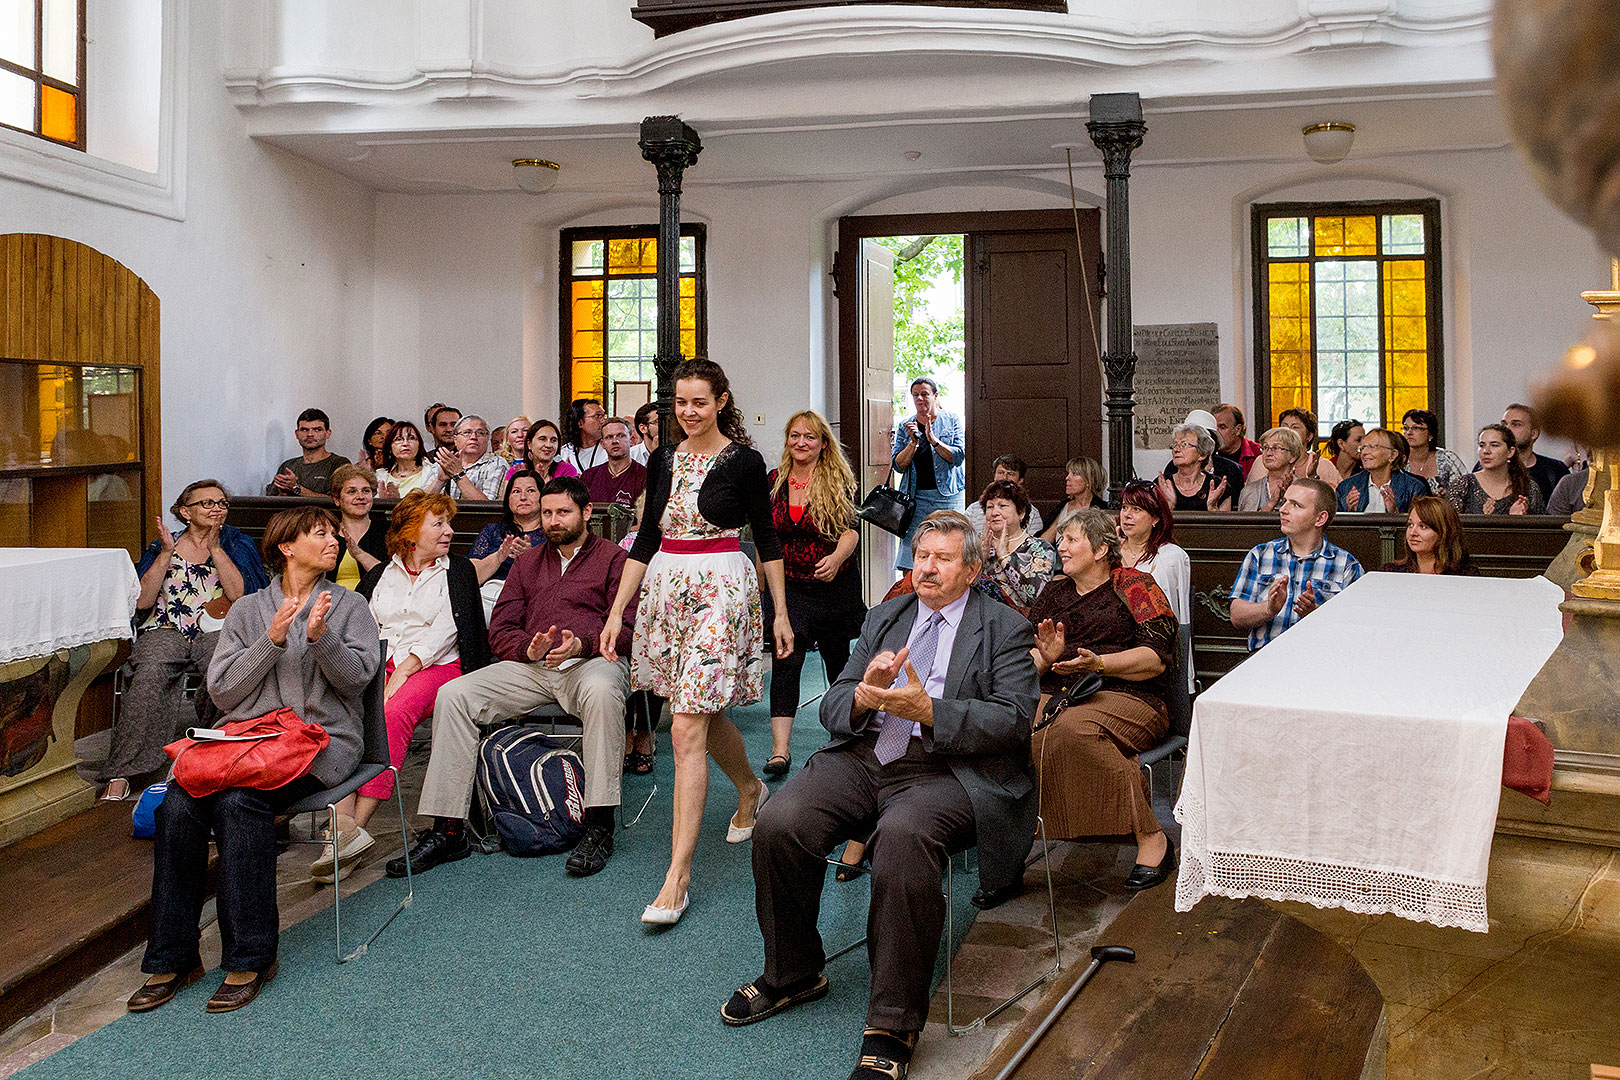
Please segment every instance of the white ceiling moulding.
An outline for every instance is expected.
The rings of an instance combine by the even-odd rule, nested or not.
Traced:
[[[836,8],[786,12],[696,28],[649,43],[629,44],[622,56],[560,57],[538,21],[533,42],[504,42],[501,56],[534,54],[533,64],[495,63],[477,43],[466,60],[390,54],[394,67],[313,65],[303,53],[265,54],[226,70],[225,81],[234,101],[245,109],[340,104],[402,106],[454,101],[462,122],[486,107],[492,115],[599,99],[631,99],[657,91],[728,78],[743,95],[765,81],[871,76],[874,57],[891,67],[922,62],[937,70],[945,60],[969,90],[966,74],[1009,69],[1028,75],[1125,70],[1145,95],[1262,92],[1304,87],[1356,85],[1355,71],[1369,84],[1411,81],[1469,81],[1489,79],[1489,10],[1486,1],[1385,3],[1368,0],[1292,0],[1292,9],[1278,7],[1262,20],[1206,20],[1207,25],[1082,14],[1065,15],[1000,9],[909,8],[901,10]],[[1358,47],[1350,69],[1331,56],[1345,46]],[[322,113],[322,126],[343,122],[342,114]]]

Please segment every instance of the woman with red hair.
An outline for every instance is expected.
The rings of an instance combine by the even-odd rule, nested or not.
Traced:
[[[1149,573],[1161,587],[1182,629],[1185,640],[1187,679],[1191,690],[1194,678],[1191,653],[1192,621],[1190,559],[1186,551],[1173,542],[1173,511],[1167,503],[1159,486],[1147,480],[1133,480],[1126,484],[1121,493],[1118,526],[1121,543],[1121,565]]]

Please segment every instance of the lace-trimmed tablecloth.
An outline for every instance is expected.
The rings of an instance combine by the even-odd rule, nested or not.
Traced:
[[[102,640],[133,637],[131,622],[140,588],[129,554],[121,549],[76,549],[0,548],[0,663],[43,655],[62,649]]]
[[[1177,819],[1183,824],[1183,854],[1175,907],[1186,912],[1204,895],[1292,900],[1485,932],[1488,928],[1485,887],[1501,783],[1508,714],[1561,638],[1561,589],[1542,578],[1521,580],[1370,573],[1229,673],[1197,699]]]

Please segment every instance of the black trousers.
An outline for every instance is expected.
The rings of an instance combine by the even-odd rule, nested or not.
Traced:
[[[817,926],[827,856],[841,841],[866,835],[872,868],[867,950],[872,971],[867,1026],[899,1031],[921,1031],[927,1016],[930,984],[946,913],[941,881],[949,855],[973,845],[975,834],[972,808],[966,792],[940,757],[924,753],[920,739],[912,740],[906,756],[884,767],[876,761],[871,738],[835,748],[820,751],[761,808],[753,839],[756,909],[765,947],[765,980],[778,986],[817,974],[825,965],[825,952]]]
[[[216,903],[222,943],[222,967],[227,971],[262,971],[276,959],[279,925],[276,891],[276,852],[275,815],[301,799],[325,789],[323,783],[308,775],[272,791],[235,787],[196,799],[172,781],[156,814],[150,939],[141,967],[147,974],[188,973],[199,965],[199,921],[205,897],[209,834],[216,835],[219,857]]]
[[[795,638],[794,650],[787,658],[773,658],[769,693],[772,716],[794,716],[799,706],[802,669],[809,649],[813,647],[820,652],[829,685],[838,678],[847,664],[851,653],[851,641],[859,635],[866,608],[861,600],[859,574],[849,570],[830,582],[787,579],[786,586],[787,613]],[[774,607],[768,590],[762,590],[765,633],[768,640],[774,615]]]

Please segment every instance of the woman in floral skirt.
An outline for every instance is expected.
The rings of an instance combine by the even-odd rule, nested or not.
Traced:
[[[676,766],[672,860],[660,892],[644,911],[641,921],[661,926],[677,923],[688,907],[691,866],[708,787],[707,755],[711,755],[737,787],[740,802],[728,829],[728,843],[751,839],[756,813],[769,791],[752,770],[741,734],[724,710],[760,701],[763,691],[762,623],[758,584],[752,565],[740,549],[740,528],[749,524],[776,612],[773,630],[777,657],[789,656],[795,647],[786,608],[783,555],[773,523],[765,463],[752,445],[722,369],[711,361],[693,358],[675,369],[674,411],[686,437],[677,447],[660,447],[650,460],[645,515],[599,641],[600,653],[612,661],[625,610],[641,588],[632,647],[632,687],[668,698],[673,716],[672,740]]]

